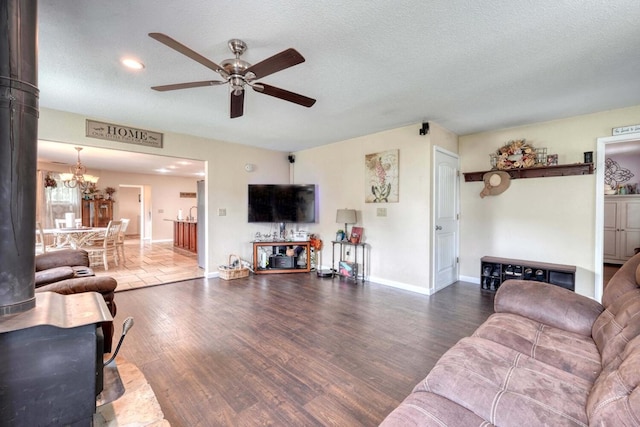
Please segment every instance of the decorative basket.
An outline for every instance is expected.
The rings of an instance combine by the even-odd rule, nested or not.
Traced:
[[[241,258],[234,254],[230,254],[228,261],[228,265],[223,265],[219,266],[219,278],[226,280],[230,280],[242,278],[249,276],[249,268],[242,267]],[[233,263],[232,260],[234,257],[237,259],[238,263],[237,267],[232,267]]]

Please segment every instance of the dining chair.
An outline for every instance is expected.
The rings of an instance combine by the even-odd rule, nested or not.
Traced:
[[[110,256],[111,256],[116,267],[118,264],[118,255],[116,245],[117,238],[123,223],[119,220],[112,220],[108,224],[103,236],[101,235],[99,238],[87,241],[87,244],[83,244],[79,248],[88,252],[91,266],[102,264],[107,271],[109,267],[108,261]]]
[[[59,247],[61,247],[65,246],[66,241],[65,236],[56,233],[54,246]],[[55,228],[60,229],[65,228],[66,226],[66,219],[61,219],[57,218],[59,219],[54,219],[55,224]]]
[[[126,262],[125,258],[124,249],[125,233],[129,225],[130,219],[126,218],[121,218],[120,220],[122,224],[116,240],[116,246],[118,253],[118,257],[120,261],[121,259],[123,266]]]
[[[44,236],[44,233],[41,225],[40,222],[36,222],[36,234],[35,253],[36,255],[43,254],[47,252],[47,247]]]

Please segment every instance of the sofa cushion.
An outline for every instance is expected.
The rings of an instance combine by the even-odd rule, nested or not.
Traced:
[[[640,426],[640,335],[628,343],[623,351],[610,363],[606,366],[596,382],[588,399],[587,406],[587,412],[591,425],[604,426]]]
[[[87,267],[90,265],[88,253],[83,250],[66,249],[64,250],[55,251],[35,256],[35,271],[40,271],[61,266],[83,266]]]
[[[640,334],[640,289],[635,289],[628,292],[610,304],[594,323],[592,330],[593,339],[601,353],[603,366],[608,365],[617,355],[621,354],[628,342]]]
[[[587,426],[586,404],[592,383],[579,377],[541,362],[498,343],[478,337],[463,338],[453,348],[446,352],[424,380],[413,391],[428,391],[449,399],[493,424],[503,426],[522,426],[525,419],[529,425],[577,426]]]
[[[568,331],[579,333],[587,337],[591,336],[593,323],[605,308],[599,303],[590,298],[575,293],[567,289],[546,283],[526,280],[510,280],[503,282],[495,296],[494,307],[496,313],[504,312],[517,314],[544,324]]]
[[[497,313],[492,315],[472,335],[496,342],[549,365],[584,379],[593,383],[601,371],[601,359],[598,349],[592,339],[583,335],[548,326],[521,316],[509,313]]]
[[[426,391],[416,391],[408,396],[394,411],[390,413],[380,425],[382,427],[411,427],[415,426],[426,427],[460,426],[471,427],[489,427],[492,425],[476,415],[472,412],[460,407],[459,405],[443,397]]]
[[[72,278],[76,275],[73,268],[69,266],[61,266],[35,272],[35,287],[38,288],[45,285],[56,282]]]

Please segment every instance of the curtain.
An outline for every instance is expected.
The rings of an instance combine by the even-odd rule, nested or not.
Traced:
[[[55,219],[60,218],[64,219],[66,213],[70,212],[74,213],[76,218],[81,218],[81,192],[79,188],[69,188],[65,186],[60,179],[59,173],[50,171],[38,170],[36,210],[36,221],[40,222],[43,228],[55,228]],[[45,188],[44,183],[47,176],[53,178],[57,184],[55,188],[51,187]]]

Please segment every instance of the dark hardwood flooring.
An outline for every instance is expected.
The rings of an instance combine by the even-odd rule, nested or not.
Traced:
[[[260,425],[289,426],[371,426],[379,424],[389,412],[401,402],[427,373],[442,354],[462,337],[470,335],[493,311],[493,293],[480,290],[478,285],[458,282],[430,297],[372,283],[358,284],[342,279],[319,278],[314,274],[283,274],[250,277],[231,281],[216,279],[198,279],[117,293],[116,336],[120,333],[122,321],[132,315],[136,323],[123,343],[121,354],[143,372],[154,390],[167,420],[174,426],[253,426]]]

